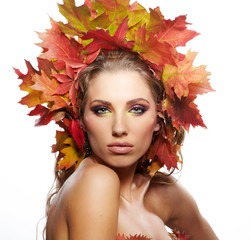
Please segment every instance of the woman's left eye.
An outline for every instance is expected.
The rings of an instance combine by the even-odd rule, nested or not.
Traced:
[[[134,106],[136,107],[132,107],[129,111],[130,113],[139,114],[137,115],[143,114],[146,110],[146,108],[144,107],[138,106]]]

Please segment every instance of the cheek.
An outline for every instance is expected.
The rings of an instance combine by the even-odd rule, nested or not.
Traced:
[[[156,121],[154,117],[150,118],[149,120],[149,118],[144,121],[143,121],[136,125],[134,127],[135,136],[140,136],[141,140],[142,139],[144,143],[145,142],[149,143],[149,145],[150,145],[152,138],[153,132],[155,131]]]
[[[106,124],[108,123],[104,122],[104,119],[100,120],[99,118],[95,117],[89,117],[87,116],[84,118],[85,130],[87,133],[89,142],[93,150],[97,148],[98,146],[102,146],[102,143],[106,140],[108,136],[107,127],[104,127],[108,125]]]

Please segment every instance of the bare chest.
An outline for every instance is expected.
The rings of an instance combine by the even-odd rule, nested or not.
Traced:
[[[145,235],[155,240],[166,240],[171,239],[169,235],[161,218],[149,211],[141,204],[133,202],[134,203],[128,203],[125,199],[121,199],[120,209],[119,210],[118,233],[123,234],[127,236],[132,235]]]
[[[171,239],[166,229],[163,220],[159,216],[147,209],[144,203],[145,198],[145,194],[149,186],[149,181],[144,181],[138,189],[132,191],[131,202],[128,201],[122,197],[120,199],[119,214],[118,229],[118,233],[123,234],[127,236],[132,235],[144,235],[154,240],[167,240]]]

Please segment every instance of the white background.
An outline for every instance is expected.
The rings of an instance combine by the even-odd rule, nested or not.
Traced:
[[[211,83],[216,92],[205,95],[197,100],[198,104],[208,129],[192,128],[187,136],[183,149],[184,165],[180,180],[196,200],[202,213],[209,222],[221,240],[250,240],[251,214],[251,198],[250,189],[251,181],[250,170],[251,164],[250,147],[250,123],[251,119],[250,104],[250,82],[251,28],[250,5],[248,0],[233,1],[229,0],[213,1],[189,0],[160,0],[156,1],[148,0],[140,1],[146,8],[159,6],[166,18],[173,18],[179,15],[188,14],[188,22],[194,23],[191,27],[202,34],[190,42],[185,50],[191,49],[199,53],[196,61],[197,65],[206,64],[211,74]],[[4,240],[31,240],[36,238],[36,226],[39,220],[44,214],[46,195],[53,182],[53,169],[55,157],[50,152],[50,146],[54,143],[55,129],[54,125],[37,128],[33,127],[35,119],[26,115],[29,111],[26,107],[16,103],[26,94],[21,92],[17,86],[22,82],[17,79],[12,67],[18,68],[26,74],[24,59],[29,60],[36,67],[36,58],[42,50],[33,44],[39,42],[35,31],[41,32],[50,27],[49,16],[56,20],[63,20],[58,12],[55,0],[12,0],[1,2],[1,12],[0,16],[1,32],[0,40],[1,112],[0,123],[1,129],[0,196],[0,238]],[[41,232],[44,222],[39,224],[39,239],[41,239]]]

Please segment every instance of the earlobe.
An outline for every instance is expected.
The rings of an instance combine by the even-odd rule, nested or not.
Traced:
[[[154,132],[156,132],[160,130],[160,125],[159,121],[157,121],[154,128]]]

